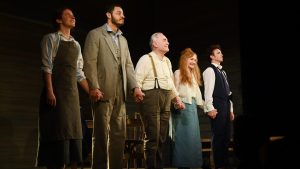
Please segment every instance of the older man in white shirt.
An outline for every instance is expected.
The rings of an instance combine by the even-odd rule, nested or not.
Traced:
[[[138,85],[145,94],[144,98],[140,98],[141,102],[141,112],[145,133],[145,151],[146,169],[163,169],[162,146],[167,137],[170,114],[171,99],[177,108],[183,109],[184,106],[179,97],[173,81],[173,75],[171,62],[165,55],[169,50],[169,43],[167,38],[161,33],[159,32],[152,35],[150,41],[150,46],[153,51],[141,57],[138,62],[135,70],[136,72],[136,78]]]

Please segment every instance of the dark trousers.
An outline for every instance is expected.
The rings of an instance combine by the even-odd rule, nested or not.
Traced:
[[[230,114],[229,101],[220,100],[218,99],[214,99],[214,105],[218,112],[218,113],[215,119],[211,119],[212,139],[213,161],[214,159],[215,168],[220,168],[228,166],[228,160],[229,156],[228,151],[230,140],[231,135],[230,120]]]
[[[171,97],[171,91],[164,90],[160,89],[154,89],[152,90],[144,91],[145,95],[144,99],[141,105],[141,113],[144,126],[145,135],[144,146],[144,153],[146,165],[145,168],[148,169],[163,169],[163,153],[162,155],[163,148],[163,144],[167,138],[169,122],[170,113]]]

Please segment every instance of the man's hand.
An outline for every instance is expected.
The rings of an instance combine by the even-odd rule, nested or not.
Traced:
[[[235,116],[233,112],[230,112],[230,119],[232,122],[235,118]]]
[[[94,90],[90,90],[89,94],[91,99],[92,99],[92,101],[96,102],[100,100],[102,97],[103,99],[103,94],[105,94],[98,89],[92,89]]]
[[[53,92],[48,92],[47,95],[47,104],[53,107],[57,106],[56,105],[56,98]]]
[[[185,105],[181,100],[179,96],[176,96],[176,97],[172,99],[172,103],[174,103],[176,109],[185,109]]]
[[[137,103],[140,103],[143,99],[143,98],[145,95],[141,90],[139,87],[135,87],[137,88],[134,88],[134,98]]]
[[[218,112],[217,113],[217,109],[214,109],[210,111],[206,114],[213,119],[215,119]]]

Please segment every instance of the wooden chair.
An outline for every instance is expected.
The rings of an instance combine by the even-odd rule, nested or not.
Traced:
[[[126,165],[128,169],[131,167],[133,161],[133,168],[137,169],[138,165],[138,162],[143,162],[143,149],[144,135],[143,124],[141,119],[141,115],[137,112],[136,111],[132,117],[127,116],[126,119],[127,137],[126,135],[124,154],[124,158]],[[86,123],[89,129],[93,129],[93,120],[86,120]],[[89,154],[89,160],[91,160],[91,154]]]
[[[133,116],[134,117],[129,118],[129,116],[127,116],[126,121],[127,133],[127,137],[125,143],[125,153],[127,169],[129,169],[131,166],[131,162],[133,162],[133,167],[136,169],[137,169],[138,165],[138,162],[143,162],[143,151],[144,135],[143,124],[141,119],[141,115],[137,112],[135,112]]]

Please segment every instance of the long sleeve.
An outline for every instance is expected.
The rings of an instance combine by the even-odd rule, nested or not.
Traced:
[[[180,70],[176,70],[174,73],[174,84],[177,90],[179,89],[180,79]]]
[[[151,78],[150,71],[152,71],[151,63],[148,55],[143,55],[139,60],[137,63],[135,70],[136,82],[137,80],[138,87],[139,87],[143,90],[148,90],[152,88],[154,88],[154,80],[151,79],[154,79],[154,76],[152,77]],[[152,84],[152,86],[149,85]]]
[[[42,61],[41,70],[44,72],[48,72],[46,73],[52,74],[53,64],[54,50],[53,50],[55,46],[54,47],[53,39],[51,35],[52,34],[49,34],[44,36],[41,42],[41,57]]]
[[[208,67],[203,73],[204,87],[204,97],[205,101],[204,106],[204,112],[208,112],[214,109],[215,109],[213,105],[213,94],[215,83],[215,74],[212,68]]]
[[[84,52],[84,71],[86,76],[88,80],[90,89],[99,89],[99,86],[97,76],[98,78],[97,71],[97,56],[99,48],[98,46],[99,46],[96,39],[98,39],[98,33],[94,30],[92,31],[90,31],[87,36],[85,41]]]
[[[230,101],[230,112],[231,112],[235,111],[233,109],[233,103],[234,102]]]
[[[129,50],[127,50],[126,59],[126,63],[125,67],[127,76],[127,80],[128,88],[130,89],[134,89],[135,87],[139,87],[136,81],[134,68],[131,58]]]
[[[82,69],[83,69],[83,63],[84,65],[83,61],[83,57],[81,52],[81,48],[78,42],[76,42],[77,45],[79,49],[79,53],[77,63],[77,70],[76,75],[78,83],[79,82],[85,79],[86,79],[85,75]]]

